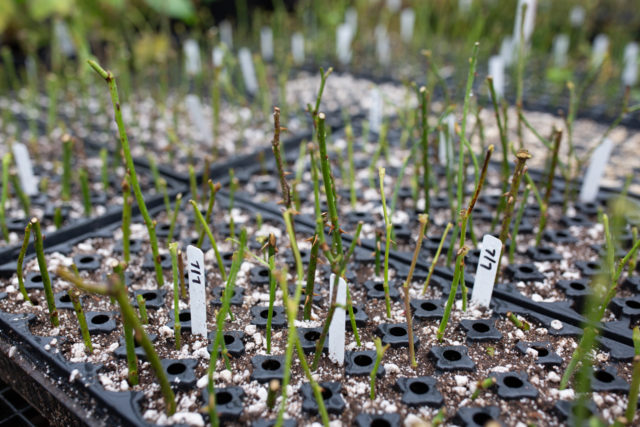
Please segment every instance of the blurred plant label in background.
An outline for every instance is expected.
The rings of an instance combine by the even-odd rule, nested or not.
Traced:
[[[201,73],[201,63],[200,56],[199,47],[197,43],[194,39],[187,39],[184,43],[183,49],[185,56],[185,69],[187,73],[191,76],[193,76]]]
[[[518,5],[516,11],[515,22],[513,34],[513,49],[517,51],[520,41],[520,37],[521,29],[524,36],[524,40],[525,44],[528,43],[534,30],[536,13],[537,0],[518,0]],[[523,8],[526,4],[526,10],[524,14],[524,24],[523,21]]]
[[[72,57],[75,53],[75,49],[67,24],[63,21],[57,18],[54,23],[54,31],[55,37],[59,47],[61,53],[68,57]]]
[[[502,243],[499,239],[489,234],[485,234],[482,241],[482,247],[476,272],[471,302],[480,306],[489,307],[498,268],[498,262],[500,258],[502,249]]]
[[[383,110],[382,102],[382,98],[379,90],[376,86],[370,90],[370,94],[369,119],[370,130],[379,134],[382,123],[382,108]]]
[[[637,83],[638,65],[638,58],[639,48],[638,43],[634,42],[629,42],[625,47],[624,51],[623,64],[622,81],[625,86],[633,86]]]
[[[440,142],[438,146],[438,158],[441,165],[447,165],[449,161],[453,161],[453,134],[455,130],[455,118],[453,114],[449,114],[444,120],[447,125],[447,132],[446,136],[444,131],[440,131],[439,140]]]
[[[554,66],[560,68],[566,67],[567,62],[567,56],[569,48],[570,42],[570,37],[566,34],[559,34],[554,37],[553,42],[553,52]]]
[[[219,23],[220,38],[221,42],[226,45],[229,50],[233,50],[233,33],[232,26],[230,22],[226,20]]]
[[[185,98],[185,102],[190,121],[197,131],[200,140],[208,143],[213,144],[212,136],[213,134],[211,123],[206,120],[204,116],[201,102],[197,95],[193,94],[188,94]]]
[[[358,21],[358,16],[357,11],[354,7],[349,7],[345,12],[345,22],[349,27],[351,30],[351,34],[354,35],[357,33]]]
[[[593,202],[598,194],[600,186],[600,183],[613,148],[613,141],[606,137],[603,142],[593,151],[590,162],[586,170],[579,196],[579,200],[582,202]]]
[[[34,175],[32,163],[27,149],[24,144],[15,142],[12,146],[13,154],[18,171],[18,175],[22,189],[26,195],[33,196],[38,193],[37,180]]]
[[[329,329],[328,336],[329,344],[328,342],[329,358],[334,362],[342,366],[344,362],[345,340],[345,332],[346,312],[344,308],[347,302],[346,291],[347,284],[342,277],[338,277],[336,304],[340,307],[336,307]],[[333,288],[336,277],[335,273],[330,275],[330,288],[329,295],[333,295]]]
[[[293,60],[296,65],[301,65],[305,62],[304,39],[303,34],[299,32],[295,32],[291,38],[291,48],[292,56]]]
[[[239,60],[244,83],[247,91],[250,95],[254,95],[258,90],[258,86],[257,79],[253,62],[250,50],[244,47],[239,50],[238,55]]]
[[[406,8],[402,10],[400,17],[400,31],[403,42],[408,43],[412,42],[414,29],[415,21],[415,13],[413,9],[409,8]]]
[[[268,61],[272,61],[274,53],[273,44],[273,30],[269,27],[265,26],[260,29],[260,43],[261,53],[263,60]]]
[[[592,49],[591,64],[593,68],[597,68],[601,66],[606,56],[609,46],[609,40],[607,36],[603,34],[598,34],[594,39]]]
[[[189,244],[187,248],[187,252],[190,306],[192,334],[207,337],[206,316],[205,272],[204,263],[204,253],[198,248]]]
[[[489,74],[493,79],[494,88],[496,93],[496,96],[500,99],[504,97],[504,90],[505,86],[504,79],[504,61],[499,55],[495,55],[490,57],[488,65]]]
[[[351,51],[351,44],[353,35],[349,24],[343,23],[338,26],[336,30],[336,54],[339,60],[342,65],[346,65],[350,62],[352,54]]]
[[[379,63],[384,66],[388,66],[390,62],[390,43],[388,34],[386,28],[381,24],[376,27],[375,31],[376,49],[376,55]]]

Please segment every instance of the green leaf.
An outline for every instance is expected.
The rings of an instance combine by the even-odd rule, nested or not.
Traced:
[[[189,19],[193,17],[194,13],[194,9],[191,0],[144,0],[148,6],[157,12],[174,18],[183,19]]]

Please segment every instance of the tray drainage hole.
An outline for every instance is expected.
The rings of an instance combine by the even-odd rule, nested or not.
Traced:
[[[436,310],[437,306],[434,304],[430,302],[425,302],[420,305],[421,309],[427,311],[432,311]]]
[[[371,357],[367,355],[359,355],[354,358],[354,363],[359,366],[369,366],[373,361]]]
[[[407,335],[407,333],[406,329],[402,327],[397,326],[396,327],[392,327],[389,331],[391,335],[398,337]]]
[[[585,290],[585,285],[579,282],[572,282],[571,281],[570,286],[572,289],[580,291]]]
[[[358,308],[355,306],[352,307],[352,308],[354,315],[358,312]]]
[[[263,269],[259,271],[259,275],[263,277],[267,277],[269,274],[268,270],[264,269]]]
[[[380,292],[384,292],[384,285],[381,283],[377,283],[379,284],[375,284],[374,287],[375,290]]]
[[[473,330],[480,333],[485,333],[489,331],[490,329],[490,327],[484,323],[478,322],[472,325]]]
[[[629,307],[635,309],[640,309],[640,302],[633,300],[628,300],[624,303]]]
[[[229,345],[233,343],[235,341],[235,337],[231,335],[224,335],[224,339],[225,345]]]
[[[596,270],[600,268],[600,265],[598,263],[594,262],[588,262],[587,264],[588,268],[593,269],[591,270]]]
[[[186,366],[182,363],[173,363],[167,367],[167,372],[172,375],[178,375],[186,371]]]
[[[166,223],[164,224],[160,224],[158,227],[163,230],[167,230],[168,231],[170,227],[170,224],[166,224]]]
[[[307,255],[307,252],[303,250],[301,250],[300,252],[299,250],[300,256],[303,260]]]
[[[41,283],[42,281],[42,276],[40,275],[34,275],[31,279],[32,282],[36,282]]]
[[[522,381],[517,377],[513,376],[506,376],[503,381],[506,386],[510,388],[519,388],[523,386],[524,385]]]
[[[94,261],[94,257],[90,256],[85,256],[81,258],[80,257],[79,262],[82,264],[88,264],[93,262]]]
[[[147,301],[152,300],[156,298],[157,296],[155,293],[151,292],[145,292],[147,293],[143,293],[142,296],[146,302]]]
[[[190,312],[181,312],[183,313],[179,313],[179,318],[180,322],[187,322],[191,321],[191,316]]]
[[[167,260],[168,259],[168,255],[166,254],[160,254],[159,257],[161,263]]]
[[[548,356],[549,352],[546,348],[542,347],[531,347],[538,352],[538,357],[544,357]]]
[[[370,425],[370,427],[391,427],[391,424],[386,420],[382,418],[377,418],[373,419]]]
[[[601,370],[595,372],[594,377],[601,382],[608,383],[613,382],[614,380],[614,376],[609,373],[605,371]]]
[[[519,267],[518,268],[521,273],[528,274],[533,273],[534,269],[529,266],[524,265]]]
[[[561,238],[565,238],[569,236],[569,234],[565,231],[564,231],[561,230],[556,232],[556,235]]]
[[[231,393],[225,391],[221,391],[216,393],[216,404],[223,405],[228,403],[232,401],[232,397]]]
[[[278,361],[273,359],[271,359],[264,361],[261,365],[263,369],[270,371],[275,371],[279,369],[281,365],[282,364]]]
[[[304,334],[304,338],[309,341],[317,341],[319,338],[320,337],[320,333],[316,331],[309,331]]]
[[[446,350],[443,354],[443,356],[446,360],[451,361],[457,361],[461,359],[462,355],[458,351],[454,350]]]
[[[428,393],[430,389],[428,385],[426,383],[418,381],[414,381],[416,382],[412,382],[409,386],[409,388],[413,393],[418,394],[424,394]]]
[[[68,294],[63,294],[59,299],[60,302],[67,303],[71,302],[71,300]]]
[[[234,253],[227,253],[223,255],[222,258],[226,260],[232,260],[233,254]],[[261,270],[261,274],[262,276],[262,272]]]
[[[98,325],[103,324],[109,321],[109,316],[102,314],[100,314],[95,316],[91,319],[91,323],[96,324]]]
[[[267,319],[268,317],[268,309],[267,309],[260,311],[260,315],[263,319]]]
[[[539,248],[538,251],[541,254],[546,255],[550,255],[552,252],[550,248],[544,247],[543,248]]]
[[[355,214],[354,215],[358,217],[362,218],[366,216],[366,213],[364,212],[355,212]]]
[[[327,400],[331,398],[333,395],[332,391],[328,388],[323,388],[321,393],[322,395],[323,400]]]
[[[484,412],[479,412],[475,414],[474,414],[472,420],[478,425],[483,426],[493,419],[490,415]]]

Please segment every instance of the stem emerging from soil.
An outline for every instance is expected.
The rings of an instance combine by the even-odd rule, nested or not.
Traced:
[[[59,320],[50,278],[46,262],[44,251],[42,234],[39,220],[35,217],[30,220],[34,234],[34,246],[37,257],[38,264],[45,292],[48,310],[51,323],[55,327],[59,327]]]

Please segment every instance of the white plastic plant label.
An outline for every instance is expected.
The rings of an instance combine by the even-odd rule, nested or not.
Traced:
[[[489,307],[498,268],[498,262],[500,258],[502,250],[502,242],[497,238],[489,234],[485,234],[482,241],[482,246],[479,260],[476,272],[471,302],[480,306]]]
[[[213,48],[212,53],[212,60],[214,67],[221,67],[223,64],[225,53],[225,51],[223,47],[218,46]]]
[[[520,41],[520,33],[522,28],[525,43],[528,43],[534,30],[536,13],[537,0],[518,0],[518,5],[516,11],[514,30],[513,35],[514,45],[514,49],[518,49]],[[522,20],[523,8],[526,3],[527,7],[524,16],[524,25]]]
[[[446,165],[448,161],[453,163],[453,137],[455,130],[455,118],[453,114],[449,114],[444,121],[446,122],[448,135],[445,135],[445,132],[441,131],[439,135],[438,157],[440,165]]]
[[[188,276],[189,280],[190,313],[191,315],[191,326],[192,334],[199,335],[206,338],[207,334],[206,315],[205,271],[204,264],[204,253],[198,248],[190,244],[187,248]]]
[[[608,50],[609,46],[609,40],[607,36],[603,34],[598,34],[594,39],[592,49],[591,63],[592,67],[596,68],[600,66],[604,60]]]
[[[369,116],[368,118],[371,131],[379,133],[382,123],[382,116],[383,112],[382,99],[380,92],[378,88],[375,87],[370,90],[370,97]]]
[[[17,168],[19,178],[22,189],[27,196],[35,196],[38,192],[37,184],[38,183],[33,171],[32,163],[27,149],[25,145],[21,143],[14,143],[12,147],[13,154]]]
[[[58,19],[56,19],[54,23],[54,34],[60,49],[61,53],[68,57],[72,57],[75,53],[75,48],[67,25],[65,21]]]
[[[624,51],[623,62],[624,66],[622,74],[622,81],[625,86],[633,86],[637,83],[638,67],[638,59],[639,47],[638,43],[634,42],[629,42],[625,47]]]
[[[185,57],[185,69],[188,74],[192,76],[201,73],[201,64],[199,47],[197,42],[193,39],[189,39],[184,42],[183,48]]]
[[[595,200],[600,188],[600,183],[610,156],[613,146],[613,141],[606,137],[603,142],[593,151],[591,158],[584,177],[579,196],[579,200],[582,202],[592,202]]]
[[[198,96],[194,94],[188,94],[185,98],[185,102],[190,121],[191,121],[198,133],[200,140],[204,141],[213,144],[212,135],[212,128],[209,122],[204,117],[202,105]]]
[[[504,79],[504,62],[502,58],[498,54],[490,57],[488,64],[488,68],[489,74],[493,79],[493,83],[497,98],[502,99],[504,96],[504,90],[505,86]]]
[[[570,42],[570,37],[566,34],[559,34],[554,37],[553,42],[553,52],[554,66],[561,68],[566,66],[567,62],[567,56],[569,48]]]
[[[233,33],[232,26],[230,22],[226,20],[219,23],[220,38],[221,42],[226,45],[229,50],[233,49]]]
[[[501,43],[499,54],[503,61],[505,67],[512,65],[514,60],[514,42],[511,36],[505,36]]]
[[[260,41],[261,53],[263,60],[268,61],[272,61],[274,53],[273,44],[273,30],[269,27],[265,26],[260,29]]]
[[[349,7],[345,12],[345,23],[349,26],[351,30],[351,34],[357,34],[358,18],[357,10],[353,7]]]
[[[344,23],[338,26],[336,32],[336,54],[339,60],[342,65],[347,65],[351,60],[352,53],[351,51],[352,33],[351,28],[348,24]]]
[[[398,12],[402,4],[401,0],[386,0],[386,6],[389,11],[393,13]]]
[[[238,55],[239,60],[242,74],[246,89],[249,94],[254,95],[258,90],[258,84],[254,66],[253,61],[250,50],[245,47],[239,50]]]
[[[575,28],[579,27],[583,25],[586,13],[584,8],[579,5],[575,5],[571,10],[569,15],[569,19],[571,26]]]
[[[458,8],[461,14],[467,14],[471,11],[472,1],[473,0],[458,0]]]
[[[305,59],[305,55],[304,38],[300,32],[297,32],[292,35],[291,40],[291,48],[292,56],[293,60],[296,65],[300,65],[304,63]]]
[[[388,35],[386,28],[382,25],[378,25],[375,30],[376,50],[376,54],[378,61],[381,65],[385,66],[389,65],[390,61],[391,54],[390,49],[390,43]]]
[[[337,307],[334,312],[333,318],[329,327],[328,338],[328,342],[329,358],[334,362],[342,366],[344,362],[345,342],[345,331],[346,313],[345,309],[341,307]],[[336,304],[345,306],[347,302],[347,284],[343,278],[338,277]],[[336,280],[335,274],[331,274],[330,279],[330,295],[333,295],[333,287]]]
[[[406,8],[402,10],[400,17],[400,26],[401,38],[403,42],[408,43],[413,39],[414,28],[415,22],[415,13],[413,9],[409,8]]]

